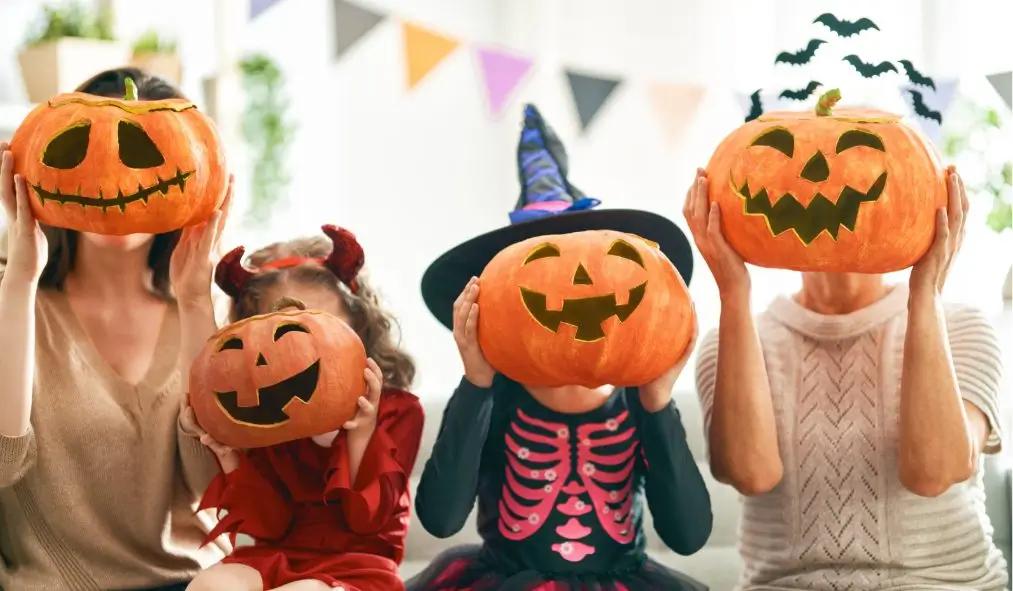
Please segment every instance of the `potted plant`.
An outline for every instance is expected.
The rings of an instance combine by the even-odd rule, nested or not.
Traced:
[[[181,81],[181,62],[176,49],[176,40],[161,37],[156,30],[150,30],[138,38],[133,45],[131,63],[134,66],[174,84],[179,85]]]
[[[943,143],[943,152],[950,158],[959,161],[962,176],[969,194],[990,201],[990,209],[985,223],[997,234],[1013,230],[1013,160],[1011,156],[1013,148],[1007,118],[1000,110],[965,99],[956,105],[947,116],[947,128]],[[1004,300],[1010,301],[1013,297],[1013,266],[1007,272],[1003,293]]]
[[[27,38],[23,49],[18,56],[26,91],[31,102],[41,102],[58,93],[72,90],[76,85],[101,70],[123,66],[128,62],[129,52],[124,45],[113,40],[111,21],[111,15],[107,9],[89,10],[77,0],[73,0],[62,4],[44,6],[37,25]]]

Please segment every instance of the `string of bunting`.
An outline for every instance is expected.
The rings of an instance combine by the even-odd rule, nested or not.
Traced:
[[[824,27],[801,48],[779,52],[774,61],[776,66],[803,69],[818,60],[836,59],[847,64],[863,79],[870,80],[888,76],[900,77],[897,88],[917,123],[932,140],[939,142],[944,114],[953,101],[959,83],[957,79],[934,79],[924,74],[909,60],[870,62],[855,54],[832,57],[827,56],[835,38],[847,38],[880,30],[868,17],[850,21],[825,12],[813,21],[814,27]],[[490,115],[497,117],[510,105],[536,64],[533,57],[511,49],[475,42],[468,42],[418,23],[399,20],[404,56],[406,91],[414,91],[453,53],[465,45],[472,53],[483,84],[483,92]],[[649,81],[647,87],[647,96],[661,131],[671,143],[685,132],[704,97],[706,89],[699,85]],[[617,89],[625,82],[624,78],[569,68],[563,68],[582,133],[587,132]],[[349,0],[332,0],[336,59],[345,58],[349,51],[390,16]],[[803,86],[779,91],[760,89],[748,94],[735,93],[746,121],[750,120],[769,110],[800,108],[823,84],[814,79]],[[1013,72],[1000,72],[986,77],[1007,108],[1013,109]],[[257,18],[282,0],[248,0],[250,19]]]

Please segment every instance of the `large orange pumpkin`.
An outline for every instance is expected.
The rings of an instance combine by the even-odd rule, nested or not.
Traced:
[[[227,179],[224,158],[213,124],[187,100],[171,99],[148,101],[109,98],[82,93],[59,95],[36,107],[18,128],[11,142],[16,170],[30,185],[32,211],[38,220],[48,225],[101,234],[163,233],[206,220],[222,203]]]
[[[872,109],[830,109],[840,94],[832,91],[822,97],[816,112],[771,112],[735,129],[716,149],[707,168],[710,184],[710,199],[721,206],[723,232],[729,244],[746,260],[757,265],[808,271],[880,273],[906,268],[921,258],[934,238],[934,212],[946,203],[945,178],[937,156],[920,134],[901,122],[899,116]]]
[[[356,333],[337,317],[315,310],[285,310],[248,318],[227,326],[211,337],[191,366],[189,399],[199,425],[219,442],[238,448],[261,447],[334,431],[355,415],[358,397],[365,393],[364,371],[366,366],[366,352]]]
[[[694,331],[695,316],[686,287],[673,265],[657,247],[634,235],[608,230],[594,230],[534,237],[506,247],[487,264],[480,278],[479,343],[484,354],[495,370],[520,383],[536,386],[584,385],[591,388],[602,385],[633,386],[647,383],[674,365],[685,352]]]

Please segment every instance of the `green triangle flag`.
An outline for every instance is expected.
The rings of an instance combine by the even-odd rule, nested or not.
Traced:
[[[619,84],[621,80],[598,77],[567,70],[566,73],[580,121],[582,132],[586,130],[602,107]]]
[[[345,0],[333,0],[333,11],[335,43],[335,57],[340,58],[344,53],[377,25],[384,20],[385,16],[362,7]]]

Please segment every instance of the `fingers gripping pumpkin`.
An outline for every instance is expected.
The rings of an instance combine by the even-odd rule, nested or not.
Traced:
[[[603,384],[639,385],[654,379],[677,362],[686,350],[696,323],[688,292],[679,274],[661,251],[638,236],[609,230],[590,230],[567,234],[540,236],[521,241],[502,250],[487,265],[480,278],[479,343],[491,366],[517,382],[539,386],[558,386],[572,384],[597,387]]]
[[[835,89],[822,96],[816,113],[780,112],[766,114],[738,128],[719,145],[708,166],[711,200],[721,205],[723,235],[744,259],[757,265],[811,271],[882,273],[909,267],[925,253],[933,239],[935,210],[946,204],[945,180],[937,157],[918,133],[902,123],[897,115],[870,109],[830,109],[841,96]]]
[[[355,415],[358,397],[365,393],[364,371],[366,366],[366,352],[356,333],[337,317],[315,310],[286,310],[247,318],[227,326],[211,337],[192,365],[190,376],[189,400],[199,424],[219,442],[238,448],[261,447],[333,431]]]
[[[135,100],[132,81],[128,81],[128,96],[122,100],[81,93],[62,94],[35,108],[17,129],[10,145],[15,157],[15,170],[25,178],[32,194],[31,207],[38,221],[49,225],[102,234],[163,233],[206,220],[217,209],[224,198],[227,175],[222,151],[212,123],[189,102],[183,99]]]

